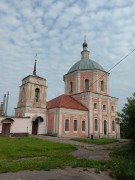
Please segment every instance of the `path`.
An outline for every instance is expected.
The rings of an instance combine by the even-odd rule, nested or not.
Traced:
[[[106,171],[101,171],[100,173],[96,173],[94,169],[90,168],[74,168],[68,167],[64,169],[53,169],[49,171],[23,171],[12,173],[6,173],[0,174],[0,180],[47,180],[114,180],[108,175],[110,174]],[[73,141],[68,138],[60,138],[56,137],[44,136],[39,135],[37,136],[33,136],[31,137],[36,137],[41,139],[50,141],[54,142],[67,143],[77,146],[78,150],[72,152],[72,155],[77,157],[80,158],[84,158],[98,160],[104,160],[109,158],[109,149],[113,148],[114,147],[121,146],[128,143],[129,142],[123,141],[122,141],[115,143],[104,145],[97,145],[79,142]]]
[[[72,155],[79,158],[86,158],[92,160],[107,160],[109,159],[109,155],[110,149],[114,148],[112,147],[117,147],[122,146],[130,142],[126,140],[121,140],[118,142],[109,144],[99,145],[87,143],[79,142],[71,140],[69,139],[71,138],[62,138],[49,136],[45,136],[41,135],[35,136],[32,135],[32,137],[36,137],[41,139],[48,140],[54,142],[66,143],[71,144],[77,146],[78,149],[76,151],[72,152]]]
[[[108,172],[104,171],[103,171],[99,174],[100,173],[96,174],[94,169],[84,168],[72,168],[68,167],[62,170],[60,169],[55,169],[48,171],[22,171],[14,173],[8,173],[0,174],[0,180],[113,180],[108,174]]]

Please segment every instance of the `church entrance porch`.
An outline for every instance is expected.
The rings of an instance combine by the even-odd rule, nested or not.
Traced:
[[[33,135],[37,135],[39,132],[38,133],[39,126],[39,122],[43,122],[44,121],[42,117],[40,116],[34,116],[32,119],[32,133]]]

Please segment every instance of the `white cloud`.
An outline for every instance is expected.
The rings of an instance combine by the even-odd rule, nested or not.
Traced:
[[[3,94],[9,90],[10,91],[9,108],[10,106],[9,113],[13,113],[12,108],[16,107],[19,93],[19,85],[21,85],[21,79],[30,74],[32,74],[35,55],[37,52],[38,56],[37,69],[38,75],[42,76],[47,79],[48,90],[47,95],[48,95],[47,99],[50,99],[64,92],[64,86],[63,77],[74,63],[80,59],[80,51],[81,53],[84,35],[86,34],[90,52],[90,58],[97,61],[100,64],[107,70],[108,70],[133,49],[135,48],[134,32],[135,26],[134,24],[135,18],[134,14],[135,4],[134,0],[127,1],[121,0],[117,1],[109,0],[96,0],[92,1],[88,0],[82,1],[79,0],[75,1],[71,0],[61,1],[46,0],[48,1],[34,0],[21,1],[15,0],[10,1],[0,0],[0,17],[1,21],[0,30],[0,73],[1,81],[0,96],[1,102],[3,99]],[[134,53],[126,59],[113,70],[110,75],[110,95],[115,96],[119,98],[120,109],[123,105],[126,99],[126,97],[131,95],[135,88],[133,78],[135,75],[134,69],[135,69]]]

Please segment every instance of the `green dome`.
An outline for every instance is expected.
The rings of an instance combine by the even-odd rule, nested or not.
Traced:
[[[84,70],[100,70],[106,72],[103,67],[96,62],[90,59],[83,59],[81,60],[76,63],[69,69],[68,74],[74,72],[74,71],[78,71],[81,70],[79,71]]]

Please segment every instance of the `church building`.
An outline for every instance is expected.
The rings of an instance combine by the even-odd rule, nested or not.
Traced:
[[[4,106],[5,102],[2,103],[0,110],[1,115],[0,118],[0,134],[2,135],[13,136],[35,134],[51,135],[61,137],[90,137],[99,138],[103,137],[120,138],[120,126],[118,121],[117,112],[117,107],[118,99],[114,97],[109,96],[109,73],[105,71],[103,67],[96,62],[90,59],[90,54],[88,50],[88,45],[85,40],[83,44],[83,49],[81,53],[81,60],[77,61],[69,70],[63,77],[65,85],[65,92],[61,95],[47,102],[46,97],[47,90],[46,79],[39,77],[36,73],[36,60],[35,62],[33,74],[28,76],[23,79],[20,88],[19,98],[17,106],[15,109],[15,117],[9,117],[4,114],[5,110]]]

